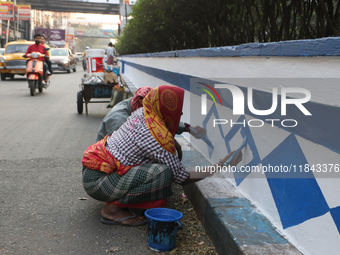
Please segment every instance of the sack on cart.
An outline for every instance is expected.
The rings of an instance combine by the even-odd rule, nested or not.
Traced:
[[[118,76],[113,72],[109,72],[105,71],[105,73],[104,80],[106,84],[111,84],[113,85],[118,84]]]

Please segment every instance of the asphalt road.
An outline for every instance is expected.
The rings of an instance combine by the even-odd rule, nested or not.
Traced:
[[[90,198],[83,190],[81,179],[81,160],[82,154],[88,146],[95,142],[96,134],[101,121],[107,112],[106,103],[89,104],[89,115],[77,114],[76,95],[79,90],[80,79],[85,73],[78,64],[76,73],[57,73],[52,76],[50,87],[32,98],[25,78],[18,76],[13,80],[0,81],[0,215],[0,254],[28,255],[33,254],[69,254],[90,255],[113,254],[155,254],[147,248],[146,226],[135,228],[116,226],[108,226],[100,223],[100,211],[104,204]],[[109,250],[120,250],[113,253]]]

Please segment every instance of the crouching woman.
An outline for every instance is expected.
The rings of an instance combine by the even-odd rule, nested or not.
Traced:
[[[83,186],[88,195],[99,201],[109,202],[101,211],[101,222],[107,224],[129,226],[139,226],[147,223],[147,219],[143,216],[138,216],[128,209],[133,208],[146,209],[166,206],[166,199],[172,195],[171,182],[183,185],[201,180],[212,175],[205,172],[198,173],[192,178],[177,156],[174,139],[182,113],[184,90],[175,86],[162,85],[150,91],[143,101],[143,107],[133,112],[127,120],[119,129],[90,147],[85,151],[82,159],[83,169]],[[235,166],[241,159],[241,153],[230,163]],[[231,155],[231,153],[218,163],[221,167]]]

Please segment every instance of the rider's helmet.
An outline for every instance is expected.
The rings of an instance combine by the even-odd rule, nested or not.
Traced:
[[[90,49],[89,45],[88,47],[87,45],[85,49]]]

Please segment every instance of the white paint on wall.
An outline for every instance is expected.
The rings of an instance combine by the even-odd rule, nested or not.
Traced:
[[[269,78],[280,87],[299,87],[308,89],[312,95],[311,101],[332,106],[339,107],[340,89],[337,81],[340,77],[340,57],[222,57],[212,57],[208,58],[198,57],[176,58],[144,58],[122,57],[122,60],[150,67],[182,74],[205,78],[228,78],[243,84],[237,84],[246,87],[253,87],[262,91],[271,92],[271,85],[262,83],[261,78]],[[299,249],[306,254],[316,255],[327,254],[331,255],[339,254],[340,246],[340,235],[330,213],[306,221],[298,225],[283,229],[269,186],[264,176],[257,178],[257,174],[250,174],[238,187],[239,191],[252,201],[265,216]],[[284,130],[266,124],[262,129],[251,129],[261,160],[267,155],[291,133]],[[339,154],[296,135],[300,146],[309,164],[327,163],[340,164]],[[340,205],[340,178],[328,179],[318,177],[317,181],[330,209]],[[126,64],[125,73],[136,86],[149,86],[156,87],[167,83],[163,80],[153,77]],[[208,136],[218,140],[212,140],[216,147],[210,161],[215,164],[221,157],[226,155],[225,147],[219,136],[216,136],[217,129],[210,128],[208,132]],[[200,141],[183,134],[194,147],[209,159],[209,153],[206,145]],[[231,142],[231,148],[237,148],[243,140],[238,133]],[[190,109],[190,99],[196,96],[186,92],[185,96],[184,109]],[[237,119],[228,108],[222,109],[218,104],[218,111],[225,111],[235,122]],[[181,121],[190,122],[190,114],[184,110]],[[247,164],[247,146],[243,151],[245,155],[244,160],[240,165]],[[231,127],[223,126],[224,134],[229,131]],[[197,119],[197,123],[201,123],[201,119]],[[225,176],[231,178],[230,174]],[[235,183],[232,179],[228,181]],[[288,77],[289,79],[281,80]]]
[[[309,220],[292,228],[289,228],[285,230],[286,235],[289,236],[293,244],[297,244],[297,247],[301,249],[301,250],[305,250],[305,254],[316,255],[321,255],[325,254],[330,255],[338,255],[340,250],[340,237],[336,227],[330,213],[326,213],[325,215],[315,218]]]

